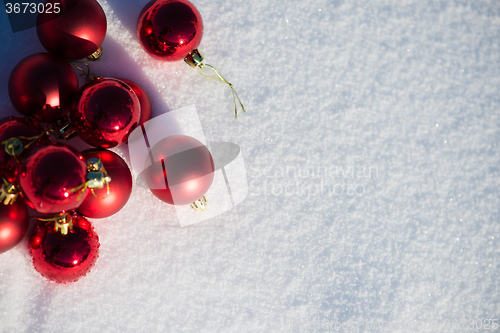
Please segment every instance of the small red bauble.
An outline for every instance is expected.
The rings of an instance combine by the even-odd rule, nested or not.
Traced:
[[[63,59],[55,55],[47,53],[38,53],[27,57],[20,62],[13,70],[10,76],[8,84],[9,95],[12,103],[16,110],[23,115],[33,117],[42,122],[51,122],[61,117],[69,112],[72,101],[78,90],[78,77],[70,64]]]
[[[15,174],[18,165],[13,156],[7,153],[6,150],[5,145],[1,144],[9,139],[22,137],[29,138],[40,136],[44,131],[44,130],[35,119],[24,117],[9,116],[0,120],[0,174],[3,174],[10,182]],[[34,148],[44,145],[49,144],[50,141],[45,137],[40,137],[35,141],[27,139],[20,139],[23,145],[20,152],[16,157],[19,161],[19,158],[27,156]]]
[[[49,0],[45,2],[45,9],[49,3],[54,10],[50,13],[45,12],[38,14],[37,23],[37,32],[40,42],[47,51],[53,53],[70,60],[75,60],[87,57],[97,51],[102,44],[106,35],[107,25],[106,17],[102,8],[96,0]],[[61,7],[60,13],[56,13],[56,7]]]
[[[197,48],[202,38],[203,30],[203,23],[200,13],[192,3],[186,0],[157,0],[149,3],[144,7],[139,17],[137,32],[140,42],[143,47],[148,53],[156,58],[168,61],[175,61],[184,59],[189,53]]]
[[[141,116],[139,121],[139,125],[141,125],[145,122],[151,119],[152,112],[151,103],[149,98],[145,91],[136,83],[130,80],[120,78],[120,80],[124,82],[131,87],[139,99],[141,108]]]
[[[131,131],[138,125],[141,115],[140,101],[132,88],[122,81],[117,79],[109,78],[99,78],[88,83],[81,87],[71,111],[71,117],[72,123],[80,137],[89,144],[96,147],[109,148],[114,147],[126,142]]]
[[[91,218],[103,218],[108,217],[116,213],[123,208],[127,202],[131,194],[132,188],[132,178],[131,173],[127,165],[123,159],[112,151],[101,149],[87,150],[82,152],[85,161],[91,158],[100,158],[103,166],[107,174],[111,179],[109,183],[109,194],[107,194],[107,188],[106,184],[102,189],[93,189],[95,194],[89,193],[86,198],[77,209],[78,214]]]
[[[146,169],[144,173],[145,179],[152,193],[161,200],[170,204],[181,205],[190,204],[199,199],[209,190],[214,178],[214,165],[212,156],[208,149],[199,141],[189,136],[181,135],[175,135],[166,138],[159,142],[151,149],[151,153],[156,163]]]
[[[60,232],[55,230],[54,222],[42,222],[37,224],[33,231],[30,241],[30,251],[35,269],[43,276],[48,279],[58,283],[62,283],[75,282],[81,277],[86,275],[94,265],[98,257],[99,251],[99,239],[90,222],[83,217],[73,213],[72,218],[72,229],[65,235]]]
[[[80,187],[86,182],[87,167],[83,157],[73,148],[69,146],[61,144],[53,144],[51,145],[39,148],[28,157],[19,168],[18,175],[22,195],[28,205],[40,213],[51,214],[70,211],[78,207],[85,198],[88,193],[84,187]]]
[[[18,198],[13,204],[5,205],[0,202],[0,253],[6,252],[18,244],[23,238],[28,228],[29,222],[29,214],[27,205],[23,201],[22,199]]]

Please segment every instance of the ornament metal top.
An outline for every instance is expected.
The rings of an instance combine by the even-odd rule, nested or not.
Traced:
[[[203,63],[203,57],[197,48],[202,39],[203,31],[203,23],[201,15],[195,6],[187,0],[157,0],[155,1],[150,1],[143,9],[139,15],[137,33],[142,46],[148,54],[158,59],[166,61],[176,61],[184,59],[184,61],[194,68],[198,68],[200,74],[206,77],[218,80],[228,84],[231,90],[235,107],[235,117],[237,120],[237,107],[236,98],[244,113],[245,110],[241,101],[232,84],[225,79],[213,66]],[[215,71],[216,77],[205,75],[200,71],[206,66]]]

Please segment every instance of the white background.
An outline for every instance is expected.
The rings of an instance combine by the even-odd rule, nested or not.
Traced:
[[[136,186],[126,207],[113,217],[93,222],[101,241],[100,256],[94,269],[77,283],[62,286],[47,281],[33,269],[25,242],[0,257],[0,332],[295,332],[330,331],[309,323],[323,321],[344,323],[355,320],[395,323],[500,318],[499,206],[500,160],[500,86],[500,3],[496,1],[467,0],[443,1],[346,1],[192,0],[204,18],[204,36],[199,48],[207,60],[234,84],[248,111],[235,122],[231,94],[228,86],[203,77],[183,62],[163,63],[148,57],[139,45],[135,33],[137,16],[146,1],[101,0],[109,21],[103,60],[91,67],[97,75],[131,79],[142,85],[152,100],[155,115],[195,103],[208,141],[226,141],[240,144],[248,173],[249,197],[233,210],[197,225],[181,228],[172,207],[156,199],[148,190]],[[11,70],[24,57],[43,50],[33,29],[13,34],[5,14],[0,12],[0,111],[3,116],[16,114],[8,98],[7,83]],[[353,331],[381,331],[363,325]],[[127,158],[126,147],[115,150]],[[413,332],[417,329],[391,330]]]

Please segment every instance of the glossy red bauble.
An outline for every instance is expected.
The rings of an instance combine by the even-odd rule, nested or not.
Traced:
[[[131,87],[139,99],[141,108],[141,116],[139,122],[140,126],[141,125],[145,122],[151,119],[152,113],[151,103],[149,98],[145,91],[136,83],[130,80],[120,78],[120,80],[124,82]]]
[[[42,122],[51,122],[61,117],[69,112],[72,101],[78,90],[79,85],[77,76],[70,64],[63,59],[55,55],[47,53],[38,53],[27,57],[20,62],[13,70],[10,76],[8,84],[9,95],[12,103],[16,110],[23,115],[33,117]]]
[[[5,205],[0,202],[0,253],[6,252],[18,244],[23,238],[28,228],[29,222],[29,215],[28,208],[21,198],[18,198],[12,205]]]
[[[0,143],[15,137],[23,137],[30,138],[38,136],[44,132],[44,130],[36,120],[31,118],[11,116],[1,119],[0,120]],[[18,164],[14,157],[6,152],[5,145],[0,144],[0,172],[7,180],[12,181],[17,170]],[[15,157],[19,160],[27,156],[34,148],[49,144],[50,142],[47,137],[43,136],[31,143],[32,140],[24,139],[21,140],[24,146],[28,145],[28,148],[23,147],[22,151]]]
[[[73,148],[69,146],[61,144],[54,144],[39,148],[30,155],[22,164],[19,169],[18,174],[21,191],[23,197],[31,208],[41,213],[47,214],[51,214],[70,211],[78,207],[88,194],[88,190],[84,191],[81,185],[86,182],[87,166],[81,155]],[[80,187],[81,189],[73,191],[73,190]]]
[[[96,147],[109,148],[117,146],[127,141],[129,133],[138,125],[141,115],[140,101],[132,88],[122,81],[117,79],[109,78],[99,78],[88,83],[80,88],[71,111],[71,121],[79,136],[86,142],[91,145]]]
[[[56,13],[56,8],[50,13],[45,12],[38,14],[37,23],[37,32],[40,42],[47,51],[53,53],[70,60],[75,60],[87,57],[98,50],[102,44],[106,35],[107,25],[105,13],[97,1],[93,0],[48,0],[45,4],[46,9],[48,4],[52,4],[52,8],[61,7],[60,13]],[[59,5],[54,7],[55,3]]]
[[[137,32],[140,42],[143,47],[148,53],[156,58],[168,61],[175,61],[184,59],[189,53],[197,48],[202,38],[203,30],[203,23],[200,13],[192,3],[186,0],[159,0],[152,1],[145,6],[139,16]]]
[[[102,189],[93,189],[95,194],[89,193],[86,198],[77,209],[78,213],[90,218],[103,218],[108,217],[116,213],[123,208],[127,202],[131,194],[132,188],[132,178],[131,173],[127,165],[123,159],[112,151],[100,149],[87,150],[82,152],[85,161],[91,158],[100,158],[102,164],[111,180],[109,184],[109,194],[107,194],[107,188],[106,184]]]
[[[151,149],[151,153],[156,163],[150,166],[145,170],[144,175],[146,181],[152,193],[161,200],[170,204],[181,205],[189,204],[201,198],[209,190],[214,178],[214,165],[212,156],[207,147],[197,140],[189,136],[181,135],[175,135],[166,138],[159,142]]]
[[[86,275],[94,265],[98,257],[99,251],[99,239],[90,222],[81,216],[74,214],[72,217],[73,229],[64,235],[54,229],[54,222],[40,222],[34,229],[30,241],[30,251],[35,269],[43,276],[48,279],[58,283],[62,283],[75,282],[81,277]]]

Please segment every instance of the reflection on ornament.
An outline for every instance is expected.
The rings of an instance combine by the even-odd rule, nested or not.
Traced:
[[[38,53],[29,56],[18,63],[11,73],[8,84],[9,94],[11,102],[16,110],[23,115],[33,117],[42,122],[51,122],[63,116],[69,112],[72,101],[78,89],[79,84],[77,76],[70,64],[63,59],[56,55],[47,53]]]
[[[37,32],[40,42],[47,51],[53,53],[70,60],[76,60],[91,56],[93,60],[100,57],[102,50],[100,47],[104,40],[107,29],[107,23],[105,14],[102,8],[97,1],[93,0],[48,0],[45,4],[58,4],[61,9],[60,13],[50,12],[45,12],[38,14],[37,23]]]
[[[117,146],[126,142],[131,131],[138,125],[141,115],[140,101],[132,88],[122,81],[117,79],[109,78],[99,78],[88,83],[81,87],[75,100],[76,101],[71,111],[71,121],[80,138],[89,144],[96,147],[109,148]]]
[[[81,216],[75,214],[71,216],[71,222],[65,215],[51,219],[47,219],[43,220],[36,225],[32,233],[30,241],[30,251],[35,269],[44,277],[54,282],[61,283],[75,282],[81,277],[86,275],[94,265],[98,257],[99,249],[99,239],[90,222]]]

